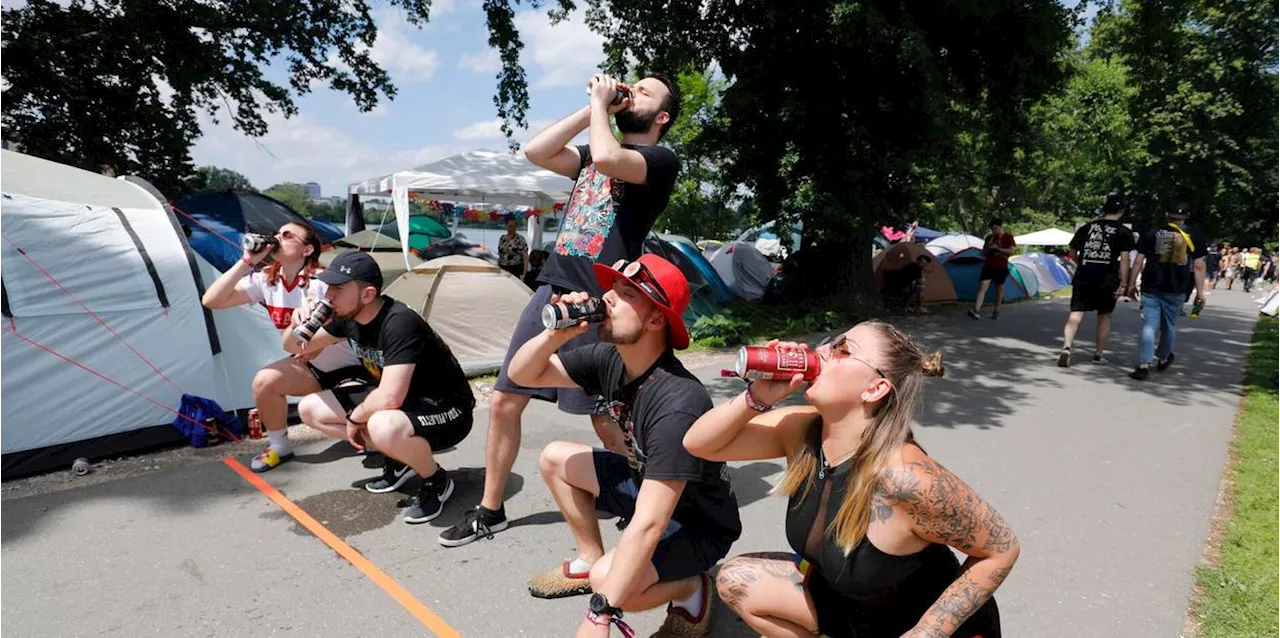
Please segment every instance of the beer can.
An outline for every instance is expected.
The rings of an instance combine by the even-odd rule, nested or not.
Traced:
[[[77,458],[73,463],[72,470],[74,475],[79,476],[84,476],[90,473],[91,467],[89,460],[83,457],[81,458]]]
[[[756,346],[743,346],[739,352],[735,367],[735,373],[741,378],[748,380],[767,380],[788,381],[797,373],[804,375],[805,380],[811,382],[818,376],[821,366],[820,359],[816,351],[796,348],[775,348]]]
[[[581,303],[569,303],[561,302],[545,305],[541,314],[544,327],[551,330],[558,330],[573,327],[584,321],[591,323],[599,323],[605,319],[604,303],[600,298],[590,297]]]
[[[256,253],[270,246],[274,248],[279,246],[279,239],[273,235],[269,235],[254,233],[246,233],[242,239],[242,247],[247,251],[251,253]]]
[[[263,437],[263,430],[259,410],[255,408],[249,410],[248,414],[249,432],[251,438],[255,439],[259,439]]]
[[[314,335],[332,315],[333,311],[332,307],[327,300],[321,300],[317,304],[310,318],[304,323],[295,328],[294,333],[297,338],[301,341],[309,341]]]
[[[615,95],[612,101],[612,105],[617,105],[621,103],[624,99],[630,96],[630,89],[623,87],[618,87],[615,91]]]

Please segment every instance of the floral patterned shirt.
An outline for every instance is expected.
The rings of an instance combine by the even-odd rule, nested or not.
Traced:
[[[499,265],[504,266],[523,266],[524,258],[528,251],[528,246],[526,240],[518,233],[514,235],[508,235],[504,234],[499,241],[498,246]]]

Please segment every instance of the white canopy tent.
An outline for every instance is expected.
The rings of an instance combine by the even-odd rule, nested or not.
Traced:
[[[432,199],[510,207],[525,206],[550,209],[555,203],[567,201],[574,184],[573,180],[534,165],[521,155],[490,150],[473,150],[415,168],[351,184],[349,194],[391,196],[401,238],[409,236],[409,192],[417,192]],[[530,217],[527,238],[530,246],[541,246],[541,226],[536,218]],[[403,250],[408,264],[408,248],[405,242]]]
[[[1064,246],[1069,244],[1073,237],[1073,233],[1055,228],[1046,229],[1014,237],[1016,243],[1021,246]]]

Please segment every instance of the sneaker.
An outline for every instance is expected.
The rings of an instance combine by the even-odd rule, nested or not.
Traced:
[[[1070,348],[1063,348],[1060,353],[1057,359],[1057,366],[1065,368],[1070,366]]]
[[[411,503],[404,513],[403,519],[406,523],[417,524],[428,522],[436,518],[443,510],[443,505],[450,497],[454,491],[455,486],[454,482],[445,469],[440,467],[436,473],[424,481]]]
[[[406,465],[388,457],[383,466],[383,472],[382,476],[365,484],[365,489],[372,493],[385,493],[394,491],[417,474],[414,470]]]
[[[1148,379],[1149,375],[1149,368],[1143,367],[1137,367],[1134,371],[1130,373],[1129,377],[1135,380],[1144,381]]]
[[[999,310],[993,310],[991,317],[993,320],[998,319],[999,315]]]
[[[1096,352],[1091,361],[1095,365],[1105,365],[1111,362],[1105,357],[1101,354],[1096,354]]]
[[[295,454],[291,452],[281,455],[276,452],[273,448],[269,448],[264,451],[253,458],[250,465],[251,470],[256,473],[262,473],[270,470],[294,458]]]
[[[969,309],[966,314],[973,319],[981,319],[980,314],[975,310]]]
[[[712,606],[715,597],[711,594],[714,588],[707,574],[702,574],[702,613],[696,618],[692,617],[684,608],[669,604],[667,610],[667,617],[663,624],[653,636],[657,638],[701,638],[708,635]]]
[[[570,570],[571,561],[565,560],[560,567],[543,572],[530,577],[528,584],[529,593],[535,597],[546,599],[553,599],[590,593],[592,591],[589,579],[589,572],[575,573]]]
[[[1156,371],[1162,372],[1166,370],[1175,360],[1175,354],[1171,352],[1166,359],[1161,360],[1157,360]]]
[[[489,511],[481,505],[465,512],[463,519],[456,524],[442,532],[438,539],[440,544],[446,547],[459,547],[470,543],[483,536],[488,539],[492,539],[495,533],[505,530],[508,526],[504,508],[500,507],[498,511]]]

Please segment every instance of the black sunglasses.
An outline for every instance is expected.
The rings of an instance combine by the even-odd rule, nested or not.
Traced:
[[[646,265],[638,261],[634,261],[625,264],[620,271],[630,282],[640,288],[651,297],[666,307],[670,307],[670,300],[659,282]]]

